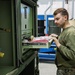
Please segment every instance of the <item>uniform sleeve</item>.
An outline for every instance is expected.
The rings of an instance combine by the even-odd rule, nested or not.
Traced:
[[[59,51],[67,58],[71,60],[75,60],[75,32],[71,33],[70,33],[67,38],[66,46],[61,45],[59,48]]]

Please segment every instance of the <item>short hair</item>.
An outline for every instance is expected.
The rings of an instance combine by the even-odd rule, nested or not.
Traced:
[[[65,16],[66,14],[67,16],[67,21],[69,19],[69,15],[67,10],[64,8],[57,8],[59,9],[55,10],[53,14],[54,16],[58,14],[58,13],[62,13],[60,14]]]

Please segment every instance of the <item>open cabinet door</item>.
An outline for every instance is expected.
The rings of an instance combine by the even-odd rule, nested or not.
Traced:
[[[9,72],[16,68],[16,62],[17,64],[16,58],[17,60],[16,52],[16,48],[17,50],[16,45],[16,35],[15,30],[16,26],[15,19],[16,15],[15,17],[15,11],[14,6],[15,8],[15,4],[14,0],[0,0],[0,52],[3,52],[4,54],[4,56],[2,57],[0,57],[0,75],[5,75]]]

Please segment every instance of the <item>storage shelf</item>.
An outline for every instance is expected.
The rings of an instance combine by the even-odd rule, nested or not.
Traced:
[[[16,67],[12,66],[0,66],[0,73],[1,75],[5,75],[9,72],[11,71]]]
[[[32,43],[28,44],[30,43],[26,44],[27,43],[23,44],[23,48],[31,48],[35,49],[36,47],[36,49],[43,48],[49,48],[51,45],[52,40],[51,42],[43,43],[34,43],[30,44]]]

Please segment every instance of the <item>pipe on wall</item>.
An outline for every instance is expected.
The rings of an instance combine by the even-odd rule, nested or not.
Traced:
[[[62,0],[62,6],[64,9],[64,4],[65,0]]]
[[[53,0],[51,0],[51,5],[45,10],[44,14],[46,15],[46,13],[52,5],[53,4]]]
[[[72,19],[74,19],[74,0],[72,0]]]
[[[46,9],[44,13],[45,17],[45,21],[46,19],[46,13],[53,4],[53,0],[51,0],[51,5]]]
[[[53,4],[53,0],[50,0],[51,4],[45,11],[44,13],[44,17],[45,23],[44,21],[45,25],[46,27],[46,20],[47,16],[46,13],[50,8]],[[45,32],[46,32],[46,31],[45,30]]]

